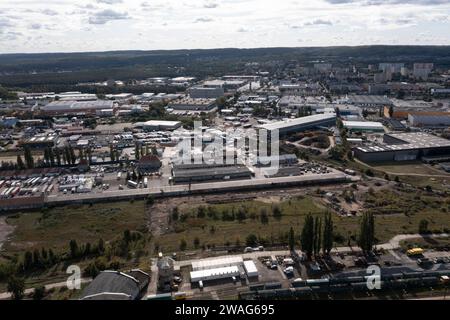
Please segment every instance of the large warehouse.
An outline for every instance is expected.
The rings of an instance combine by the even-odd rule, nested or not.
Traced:
[[[259,127],[262,129],[264,129],[270,132],[277,130],[279,131],[279,135],[282,136],[288,134],[307,130],[320,127],[327,127],[336,125],[336,115],[333,113],[328,113],[326,114],[320,114],[282,121],[266,124]]]
[[[85,114],[96,115],[97,111],[104,110],[108,109],[109,110],[113,109],[114,105],[114,101],[95,100],[97,101],[85,101],[81,102],[77,101],[58,101],[52,102],[40,108],[43,113],[47,115],[74,115]]]
[[[365,121],[343,121],[343,126],[350,131],[369,132],[375,132],[379,131],[384,132],[384,128],[383,124],[379,122]]]
[[[440,128],[445,128],[450,126],[450,116],[448,115],[425,115],[409,114],[408,117],[408,122],[409,122],[411,126],[419,127]]]
[[[182,126],[181,122],[177,121],[169,121],[155,120],[151,120],[146,122],[141,123],[137,123],[133,126],[136,128],[141,128],[146,131],[172,131],[177,129]]]
[[[352,95],[347,98],[347,102],[350,104],[362,107],[370,107],[374,108],[375,107],[392,106],[394,105],[392,101],[388,98],[384,96],[370,95]]]
[[[190,165],[174,165],[172,172],[172,178],[174,183],[191,183],[207,181],[236,180],[234,179],[249,179],[252,177],[252,173],[246,166],[240,165],[230,165],[216,166],[206,165],[202,166]]]
[[[383,140],[385,144],[367,146],[355,147],[354,152],[355,156],[360,160],[367,162],[405,161],[410,161],[420,159],[423,157],[430,157],[450,155],[450,140],[438,137],[433,135],[420,132],[414,133],[405,133],[385,134]]]
[[[214,99],[198,99],[188,98],[184,98],[179,100],[175,100],[169,103],[168,108],[168,109],[188,111],[193,111],[208,112],[213,110],[216,106],[216,100]]]

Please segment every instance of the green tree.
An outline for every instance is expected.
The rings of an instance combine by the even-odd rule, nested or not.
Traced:
[[[269,220],[266,208],[262,208],[260,211],[260,219],[262,224],[268,224],[269,222]]]
[[[36,287],[33,293],[33,300],[41,300],[45,297],[46,291],[45,286],[38,286],[40,287]]]
[[[428,220],[424,219],[422,219],[419,223],[419,233],[421,234],[425,234],[429,233],[429,224]]]
[[[24,255],[24,259],[23,264],[24,271],[27,271],[31,269],[33,265],[33,255],[30,251],[26,251]]]
[[[322,234],[322,224],[320,216],[315,218],[314,227],[314,245],[313,249],[314,255],[318,255],[320,253],[322,242],[321,236]]]
[[[70,250],[70,257],[73,259],[78,257],[79,253],[79,248],[77,243],[76,240],[70,240],[69,244]]]
[[[255,247],[257,244],[257,236],[254,234],[249,234],[246,238],[246,245],[249,247]]]
[[[23,278],[19,278],[15,276],[11,276],[8,280],[7,285],[7,291],[11,293],[13,299],[15,300],[19,300],[23,299],[25,290],[25,282]]]
[[[365,254],[371,251],[372,251],[375,239],[375,224],[374,217],[373,213],[367,213],[367,212],[363,214],[360,225],[359,244],[360,247]]]
[[[199,246],[200,244],[200,241],[198,237],[195,237],[194,241],[193,242],[193,243],[196,250]]]
[[[100,254],[104,253],[105,249],[104,240],[100,238],[98,241],[97,248],[97,249]]]
[[[282,216],[282,212],[279,206],[275,205],[272,210],[273,217],[278,220],[281,220]]]
[[[324,221],[323,238],[323,245],[322,245],[324,253],[328,255],[330,252],[333,246],[333,232],[334,234],[332,216],[330,212],[326,212],[328,213],[325,213]]]
[[[289,233],[289,247],[292,252],[295,248],[295,235],[293,227],[291,227]]]
[[[180,243],[179,247],[180,251],[185,251],[187,247],[187,244],[185,239],[182,239],[180,242]]]
[[[172,211],[172,219],[173,221],[177,221],[179,218],[179,211],[178,207],[174,207]]]
[[[301,245],[302,249],[306,254],[309,260],[310,259],[311,259],[314,249],[314,220],[313,215],[309,214],[305,217],[305,219],[301,235]]]
[[[30,169],[34,168],[34,159],[32,155],[31,151],[29,147],[25,147],[24,150],[24,155],[26,166],[29,170]]]
[[[23,170],[25,169],[25,165],[23,161],[21,156],[19,154],[17,157],[17,165],[19,170]]]

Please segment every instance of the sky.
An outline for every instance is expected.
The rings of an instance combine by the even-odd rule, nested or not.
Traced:
[[[189,0],[46,0],[0,0],[0,53],[76,52],[120,50],[141,50],[210,48],[301,47],[347,45],[351,46],[384,44],[389,45],[450,45],[450,0]]]

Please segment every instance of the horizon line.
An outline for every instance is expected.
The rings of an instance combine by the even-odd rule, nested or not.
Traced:
[[[246,47],[225,47],[203,48],[193,48],[163,49],[126,49],[90,51],[54,51],[32,52],[26,52],[0,53],[0,56],[13,55],[34,55],[57,54],[78,54],[101,53],[142,52],[164,52],[187,51],[202,51],[225,50],[250,50],[273,49],[310,49],[319,48],[323,49],[330,48],[353,48],[376,47],[450,47],[450,44],[434,45],[403,44],[369,44],[365,45],[339,45],[319,46],[321,45],[313,46],[290,46]]]

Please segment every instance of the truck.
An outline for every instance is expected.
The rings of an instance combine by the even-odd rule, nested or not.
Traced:
[[[413,248],[408,250],[407,250],[406,254],[409,256],[418,256],[423,254],[424,252],[425,251],[421,248]]]
[[[128,187],[136,189],[137,187],[138,189],[138,183],[134,181],[130,180],[127,182],[128,186]]]
[[[148,188],[148,179],[146,176],[144,179],[144,183],[142,184],[144,184],[144,188]]]

